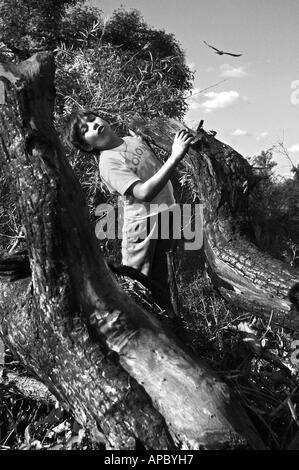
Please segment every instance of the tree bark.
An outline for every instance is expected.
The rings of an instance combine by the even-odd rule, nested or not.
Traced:
[[[230,447],[246,442],[253,448],[263,448],[263,444],[243,410],[229,389],[205,363],[192,355],[179,340],[148,312],[137,305],[123,292],[101,256],[81,188],[67,161],[53,125],[54,87],[54,61],[51,54],[40,53],[18,65],[0,65],[0,74],[6,82],[6,104],[2,105],[0,119],[0,146],[1,154],[15,178],[21,216],[26,232],[32,278],[0,283],[1,333],[5,341],[18,356],[26,367],[38,377],[83,426],[90,428],[95,436],[97,428],[104,435],[107,448],[135,448],[136,442],[148,449],[184,448],[189,449]]]
[[[200,128],[196,134],[197,142],[190,150],[187,157],[182,161],[178,176],[187,174],[191,192],[190,200],[194,199],[203,204],[204,226],[204,252],[209,274],[214,285],[226,300],[240,307],[275,323],[299,331],[299,314],[292,311],[288,295],[290,289],[299,279],[299,271],[259,250],[251,239],[251,222],[248,217],[248,197],[251,191],[258,182],[258,178],[247,161],[233,149],[215,138],[214,132],[209,133]],[[149,124],[137,115],[131,123],[131,128],[142,135],[150,144],[170,153],[174,134],[184,126],[175,120],[154,119]]]

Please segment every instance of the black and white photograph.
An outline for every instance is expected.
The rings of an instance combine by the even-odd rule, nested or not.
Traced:
[[[100,465],[116,466],[168,465],[198,466],[204,455],[237,455],[241,451],[299,451],[299,1],[289,0],[0,0],[0,450],[8,455],[48,455],[36,451],[53,451],[49,456],[96,456]]]

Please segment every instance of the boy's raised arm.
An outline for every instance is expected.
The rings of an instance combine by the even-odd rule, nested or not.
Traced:
[[[183,159],[187,151],[190,144],[195,137],[183,128],[175,135],[172,147],[172,151],[169,158],[157,172],[157,173],[150,178],[145,182],[138,182],[133,184],[126,192],[127,195],[132,195],[140,201],[149,202],[161,191],[166,184],[179,161]]]

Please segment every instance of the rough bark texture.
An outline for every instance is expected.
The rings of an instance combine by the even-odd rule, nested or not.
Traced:
[[[229,447],[246,442],[253,448],[263,448],[262,443],[244,412],[228,388],[205,363],[192,356],[184,346],[151,315],[136,304],[122,291],[100,254],[81,188],[66,159],[54,128],[52,119],[54,98],[54,59],[46,53],[36,55],[17,66],[1,65],[0,74],[8,82],[6,104],[1,106],[0,125],[1,158],[6,158],[9,169],[15,177],[22,220],[25,227],[32,274],[32,279],[0,283],[1,330],[6,343],[16,352],[28,369],[33,371],[66,408],[72,411],[78,421],[93,430],[97,429],[104,435],[107,448],[134,448],[137,441],[146,448],[165,449],[176,447],[188,449]]]
[[[208,271],[214,285],[226,299],[234,304],[266,319],[292,329],[299,330],[299,315],[291,312],[291,305],[287,297],[290,289],[299,279],[298,271],[261,251],[250,240],[251,227],[248,218],[248,195],[257,182],[257,178],[246,160],[232,148],[216,139],[213,132],[209,134],[201,128],[196,134],[198,141],[189,152],[189,156],[183,160],[179,172],[188,176],[188,180],[194,197],[203,204],[204,222],[204,252],[208,267]],[[166,151],[170,151],[174,133],[184,126],[175,120],[166,121],[159,119],[153,120],[149,123],[136,116],[130,126],[152,144]]]

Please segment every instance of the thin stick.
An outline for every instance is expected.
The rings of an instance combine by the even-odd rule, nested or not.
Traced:
[[[179,316],[179,299],[178,290],[175,273],[174,264],[174,254],[172,250],[166,253],[167,259],[168,274],[169,280],[170,291],[172,307],[174,312],[176,316]]]
[[[20,231],[18,236],[17,236],[15,241],[12,246],[9,250],[8,253],[12,253],[17,247],[19,244],[21,239],[24,239],[24,230],[22,227],[21,231]]]

